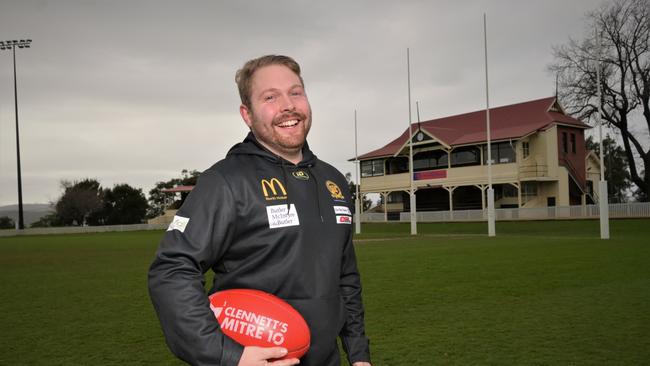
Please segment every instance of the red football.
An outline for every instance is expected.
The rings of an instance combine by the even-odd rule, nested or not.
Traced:
[[[303,317],[290,304],[275,296],[262,291],[249,289],[232,289],[217,292],[209,296],[211,308],[220,326],[222,332],[243,346],[276,347],[285,347],[289,353],[282,359],[291,358],[300,358],[306,353],[310,345],[310,331]]]

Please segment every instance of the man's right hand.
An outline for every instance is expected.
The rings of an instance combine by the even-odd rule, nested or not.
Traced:
[[[299,363],[299,359],[295,358],[273,361],[272,363],[270,360],[281,358],[287,354],[287,349],[280,347],[269,347],[269,348],[250,346],[245,347],[239,362],[237,366],[284,366],[295,365]]]

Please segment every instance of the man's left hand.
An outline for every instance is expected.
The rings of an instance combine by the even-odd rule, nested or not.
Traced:
[[[356,362],[351,366],[370,366],[372,365],[368,362]]]

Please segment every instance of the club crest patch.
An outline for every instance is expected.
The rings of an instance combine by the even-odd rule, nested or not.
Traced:
[[[344,197],[341,190],[335,182],[328,180],[326,182],[326,186],[330,193],[331,194],[332,198],[341,200],[345,198]]]

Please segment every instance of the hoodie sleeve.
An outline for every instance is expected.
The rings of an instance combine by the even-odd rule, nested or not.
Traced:
[[[364,309],[361,294],[362,291],[360,277],[357,266],[356,256],[353,244],[351,231],[344,249],[342,263],[340,288],[346,311],[346,318],[345,323],[340,334],[343,346],[348,356],[348,360],[351,364],[355,362],[363,361],[370,362],[369,339],[365,336]]]
[[[168,345],[172,352],[181,359],[193,365],[208,365],[237,366],[244,348],[221,332],[214,315],[209,306],[209,300],[204,289],[204,273],[219,260],[232,240],[235,226],[236,208],[232,193],[222,175],[211,170],[203,174],[170,225],[161,242],[149,271],[148,283],[150,296],[160,321]]]

